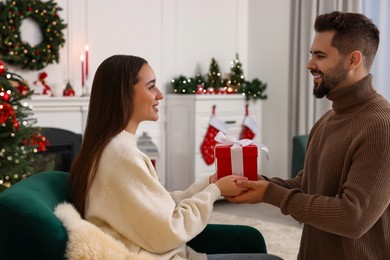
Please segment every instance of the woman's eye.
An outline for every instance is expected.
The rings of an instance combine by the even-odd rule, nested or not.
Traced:
[[[155,86],[156,85],[151,85],[150,87],[149,85],[149,90],[153,89]]]

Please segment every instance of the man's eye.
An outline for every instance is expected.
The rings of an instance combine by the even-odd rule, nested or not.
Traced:
[[[150,90],[154,88],[155,86],[156,85],[151,85],[149,88]]]

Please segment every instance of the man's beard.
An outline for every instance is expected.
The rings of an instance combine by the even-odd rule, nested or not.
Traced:
[[[322,98],[343,81],[347,76],[347,70],[343,65],[343,60],[340,60],[340,61],[336,66],[329,74],[325,75],[320,71],[316,70],[312,70],[309,72],[313,73],[317,73],[321,74],[321,81],[319,85],[318,86],[314,86],[313,91],[314,96],[319,99]]]

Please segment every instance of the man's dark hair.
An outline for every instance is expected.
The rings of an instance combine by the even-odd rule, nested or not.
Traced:
[[[369,70],[371,67],[378,48],[380,38],[378,29],[376,26],[370,19],[363,15],[358,13],[344,13],[337,11],[320,15],[316,19],[314,26],[315,32],[336,31],[332,41],[332,46],[338,49],[341,55],[347,55],[356,50],[360,51],[364,57],[363,59],[365,68]]]

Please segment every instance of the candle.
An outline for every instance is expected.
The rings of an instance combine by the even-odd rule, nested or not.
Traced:
[[[80,56],[81,62],[81,84],[83,88],[85,84],[84,71],[84,55],[82,55]]]
[[[89,72],[89,47],[87,44],[85,47],[85,75],[88,80]]]

